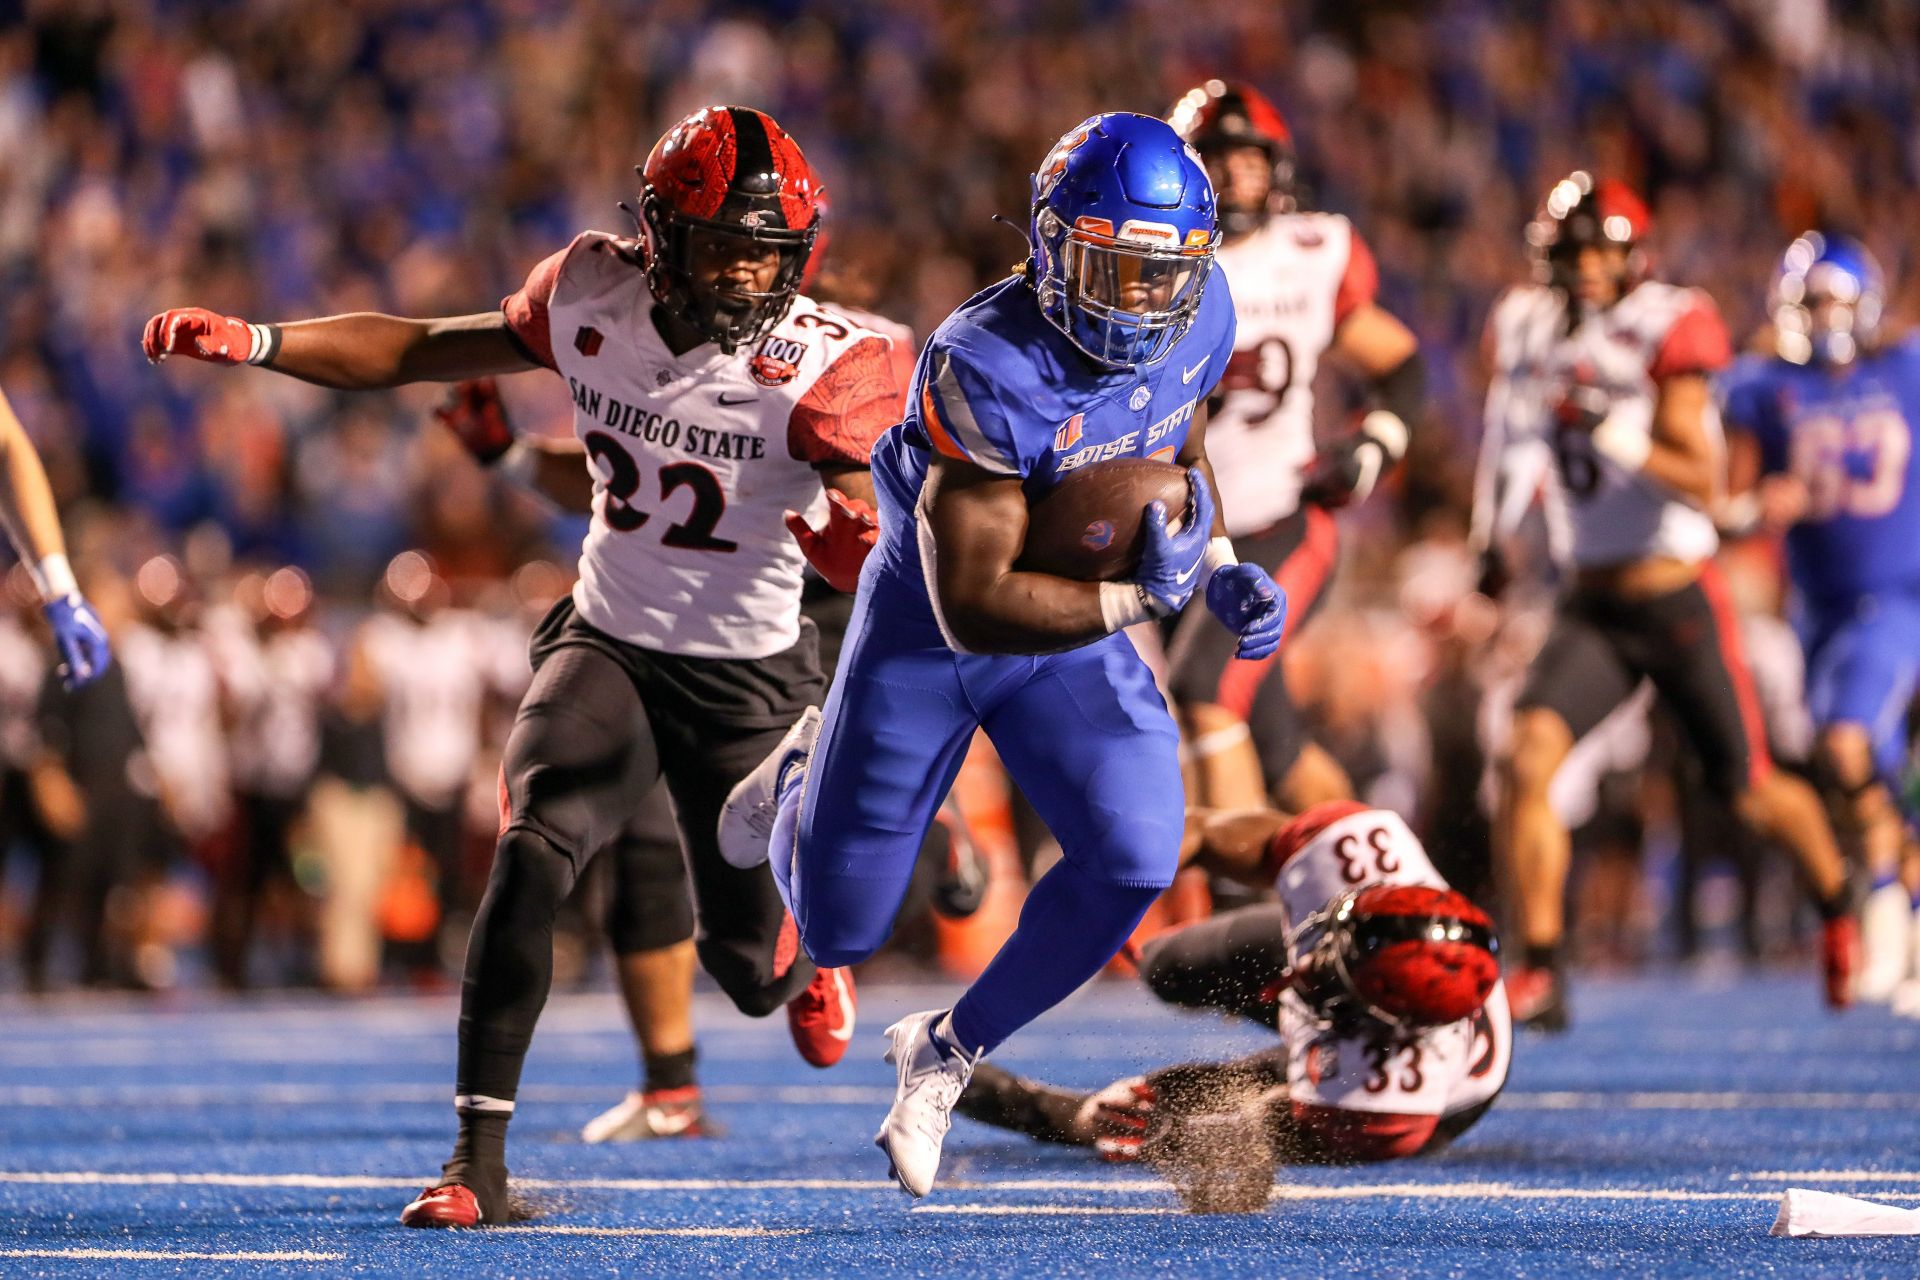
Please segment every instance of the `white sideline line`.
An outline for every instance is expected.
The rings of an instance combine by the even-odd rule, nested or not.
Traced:
[[[1077,1207],[1044,1205],[957,1205],[933,1204],[912,1207],[909,1212],[915,1214],[953,1214],[1005,1216],[1023,1215],[1072,1216],[1168,1216],[1181,1214],[1185,1211],[1175,1207],[1110,1206]]]
[[[490,1228],[489,1234],[501,1232],[602,1237],[685,1237],[734,1239],[795,1237],[810,1233],[806,1228],[727,1227],[608,1227],[536,1224],[532,1225],[512,1225]]]
[[[1778,1192],[1649,1188],[1533,1187],[1507,1182],[1413,1182],[1279,1186],[1274,1193],[1275,1199],[1324,1200],[1383,1198],[1438,1199],[1730,1201],[1774,1200]],[[275,1187],[319,1189],[419,1188],[424,1179],[351,1175],[77,1171],[0,1171],[0,1183],[51,1185],[97,1185]],[[897,1192],[892,1180],[777,1178],[733,1179],[587,1178],[579,1179],[517,1179],[515,1184],[532,1189],[649,1192],[802,1190]],[[1170,1184],[1154,1179],[1086,1178],[956,1180],[942,1185],[942,1190],[984,1192],[1068,1192],[1122,1196],[1168,1192]],[[1765,1173],[1738,1175],[1734,1178],[1824,1181],[1874,1180],[1890,1175],[1828,1171],[1803,1174]],[[1890,1199],[1920,1199],[1920,1191],[1879,1192]],[[955,1213],[963,1207],[934,1205],[921,1208]],[[1895,1175],[1896,1180],[1920,1180],[1920,1175]],[[527,1230],[559,1231],[558,1227],[529,1226]],[[1054,1211],[1052,1206],[1036,1206],[1034,1212]],[[567,1228],[564,1233],[599,1229]],[[1059,1212],[1078,1212],[1061,1206]]]
[[[336,1085],[295,1083],[240,1086],[161,1085],[64,1087],[48,1085],[0,1086],[0,1108],[73,1108],[123,1106],[199,1107],[451,1104],[451,1085],[378,1084],[355,1088]],[[1508,1091],[1502,1094],[1496,1106],[1509,1110],[1546,1111],[1610,1110],[1920,1110],[1920,1092],[1847,1092],[1637,1091]],[[890,1103],[894,1091],[878,1086],[765,1086],[732,1084],[704,1086],[708,1100],[725,1104],[835,1105],[866,1106]],[[621,1096],[625,1085],[532,1085],[519,1092],[520,1101],[545,1104],[612,1103]]]
[[[1501,1109],[1538,1110],[1579,1110],[1620,1108],[1634,1110],[1891,1110],[1920,1109],[1920,1093],[1870,1092],[1853,1093],[1839,1092],[1641,1091],[1616,1093],[1593,1091],[1505,1091],[1494,1105]]]
[[[372,1085],[356,1088],[315,1084],[265,1084],[250,1086],[20,1086],[0,1088],[0,1108],[67,1108],[121,1106],[211,1107],[412,1104],[452,1104],[452,1085]],[[768,1102],[786,1105],[867,1105],[891,1103],[892,1089],[875,1086],[778,1086],[720,1085],[702,1087],[706,1099],[726,1104]],[[520,1101],[539,1103],[612,1103],[620,1100],[626,1085],[528,1086],[518,1094]]]
[[[1732,1175],[1734,1180],[1807,1182],[1920,1182],[1920,1171],[1854,1170],[1811,1170],[1807,1171],[1766,1171]]]
[[[0,1249],[0,1257],[17,1258],[124,1260],[197,1260],[287,1262],[313,1262],[343,1260],[347,1255],[337,1252],[299,1251],[179,1251],[77,1247],[65,1249]]]

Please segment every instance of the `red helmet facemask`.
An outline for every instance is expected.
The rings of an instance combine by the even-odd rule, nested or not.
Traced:
[[[1236,200],[1227,184],[1216,182],[1218,223],[1225,234],[1238,235],[1254,230],[1272,213],[1289,211],[1297,206],[1296,160],[1290,129],[1273,103],[1249,84],[1213,79],[1183,94],[1166,118],[1175,131],[1209,162],[1235,148],[1255,147],[1264,152],[1271,167],[1271,180],[1265,199],[1252,203]]]
[[[1474,1015],[1486,1002],[1499,976],[1498,941],[1488,916],[1458,891],[1427,886],[1374,884],[1347,892],[1303,924],[1294,941],[1295,954],[1303,954],[1295,972],[1294,989],[1319,1013],[1331,1017],[1347,1012],[1360,1014],[1396,1028],[1412,1030],[1449,1024]]]
[[[729,353],[760,338],[785,316],[805,272],[819,228],[819,184],[798,145],[768,114],[745,107],[708,107],[688,116],[663,135],[638,171],[643,183],[637,223],[647,246],[648,285],[661,306]],[[770,285],[763,290],[704,278],[703,262],[768,256],[777,259]]]

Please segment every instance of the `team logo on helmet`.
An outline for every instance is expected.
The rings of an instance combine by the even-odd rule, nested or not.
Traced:
[[[812,255],[820,223],[820,185],[795,141],[766,113],[742,107],[708,107],[682,120],[662,137],[638,171],[643,185],[636,222],[646,243],[645,262],[649,286],[661,307],[730,353],[768,334],[790,307]],[[696,270],[696,261],[743,259],[772,260],[772,274],[748,284]]]

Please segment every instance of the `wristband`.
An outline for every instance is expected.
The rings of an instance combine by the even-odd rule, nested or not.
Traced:
[[[1638,472],[1644,467],[1652,451],[1651,434],[1624,421],[1618,416],[1610,415],[1591,430],[1590,438],[1596,452],[1629,472]]]
[[[56,553],[42,558],[37,564],[29,566],[29,571],[44,601],[49,602],[80,595],[79,586],[65,554]]]
[[[1410,438],[1408,429],[1400,416],[1389,410],[1377,408],[1369,412],[1362,420],[1360,426],[1361,431],[1380,445],[1390,463],[1397,463],[1405,454]]]
[[[245,363],[256,366],[269,366],[279,352],[281,345],[281,330],[279,325],[247,323],[247,328],[251,336],[249,353]]]
[[[1230,538],[1222,535],[1210,539],[1203,553],[1201,561],[1206,570],[1206,576],[1209,580],[1213,573],[1219,569],[1239,563]]]
[[[1112,633],[1159,616],[1145,590],[1134,582],[1101,582],[1099,586],[1099,599],[1102,621],[1108,632]]]

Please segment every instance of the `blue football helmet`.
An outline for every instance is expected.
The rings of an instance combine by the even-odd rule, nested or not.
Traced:
[[[1875,340],[1885,300],[1885,279],[1877,261],[1863,243],[1850,237],[1808,232],[1794,241],[1784,255],[1774,283],[1772,311],[1778,355],[1793,363],[1848,364]]]
[[[1096,363],[1125,369],[1161,360],[1188,329],[1197,314],[1219,240],[1213,189],[1200,156],[1162,120],[1132,113],[1105,113],[1089,118],[1061,137],[1032,177],[1029,274],[1044,316]]]

